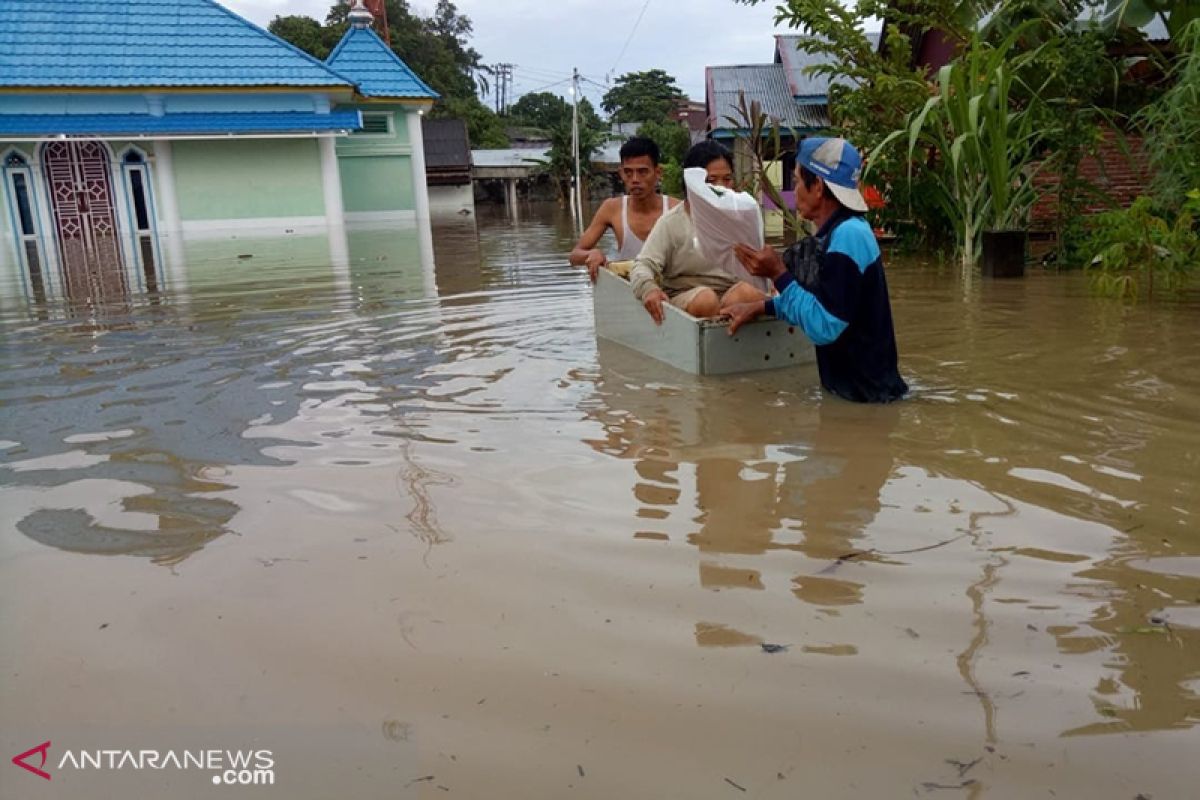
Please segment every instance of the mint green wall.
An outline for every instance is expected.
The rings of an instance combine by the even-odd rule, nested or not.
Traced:
[[[314,139],[280,139],[176,141],[173,145],[173,157],[180,214],[182,221],[225,219],[244,219],[321,216],[325,214],[318,142]]]
[[[412,149],[408,134],[407,108],[399,105],[368,104],[338,107],[358,109],[365,114],[392,113],[392,132],[386,135],[355,134],[337,139],[336,143],[345,212],[415,211]]]
[[[348,212],[411,211],[415,209],[412,174],[411,158],[407,156],[339,157],[339,167],[342,185],[344,209]]]

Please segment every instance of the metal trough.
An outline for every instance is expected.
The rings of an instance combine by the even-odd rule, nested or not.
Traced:
[[[600,268],[593,294],[595,329],[598,337],[616,342],[684,371],[701,375],[718,375],[810,364],[815,361],[814,346],[800,328],[774,318],[763,318],[743,326],[734,337],[727,334],[727,322],[698,319],[672,306],[664,305],[664,323],[658,326],[634,296],[629,281],[605,269]]]

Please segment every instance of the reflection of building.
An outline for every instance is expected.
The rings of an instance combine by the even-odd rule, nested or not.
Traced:
[[[128,283],[159,280],[158,235],[173,247],[179,241],[254,231],[268,236],[366,221],[414,219],[427,213],[420,116],[436,96],[370,29],[370,15],[360,8],[351,13],[353,24],[325,64],[207,0],[176,0],[169,7],[143,0],[96,6],[57,0],[5,0],[0,10],[0,198],[0,261],[15,261],[33,292],[52,290],[101,298],[125,293]]]

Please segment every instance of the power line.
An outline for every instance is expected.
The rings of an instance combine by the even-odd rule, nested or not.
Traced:
[[[572,82],[572,77],[567,77],[567,78],[520,92],[520,95],[528,94],[542,91],[562,84]],[[518,97],[514,96],[514,101]]]
[[[609,72],[615,75],[617,66],[624,55],[649,5],[651,0],[645,0],[637,18],[634,23],[626,40],[622,47]]]

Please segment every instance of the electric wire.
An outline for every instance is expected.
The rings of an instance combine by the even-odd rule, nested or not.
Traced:
[[[624,55],[651,1],[652,0],[645,0],[637,18],[636,19],[622,47],[608,74],[615,74],[617,66]]]

